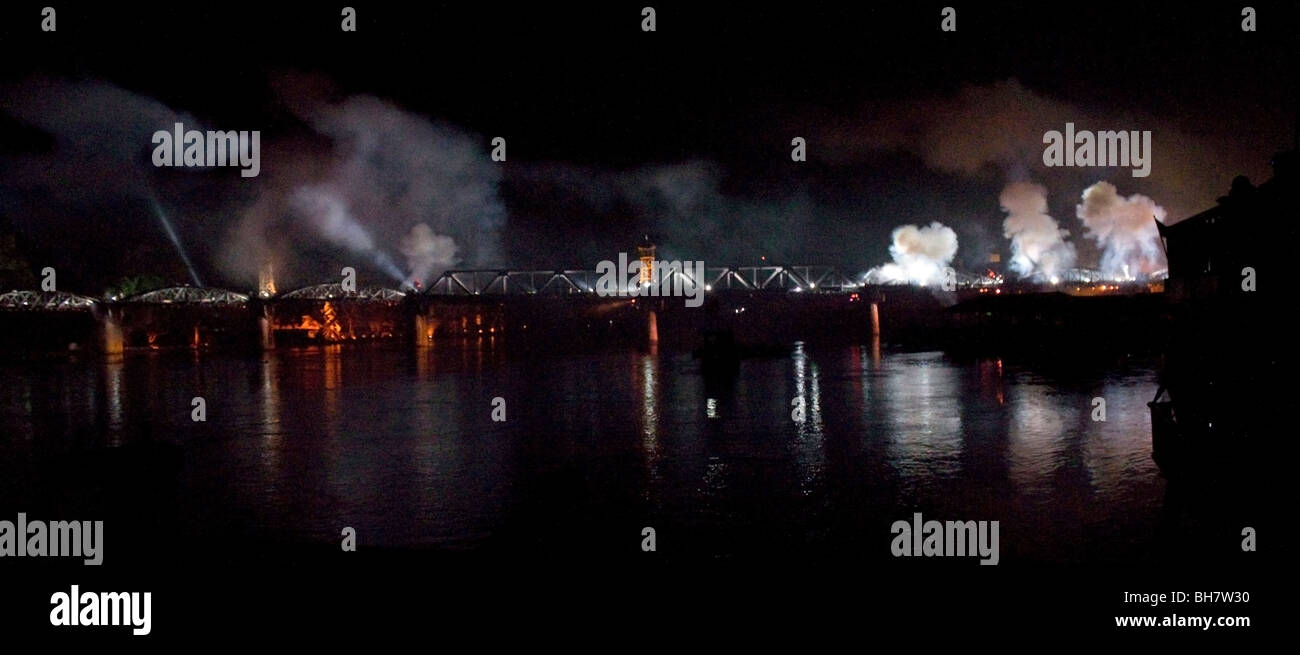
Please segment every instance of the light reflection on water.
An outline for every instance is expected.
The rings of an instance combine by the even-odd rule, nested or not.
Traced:
[[[1038,560],[1082,558],[1089,540],[1134,539],[1159,509],[1163,485],[1149,456],[1150,431],[1145,405],[1154,375],[1149,368],[1057,380],[993,359],[956,362],[940,353],[882,353],[877,344],[817,350],[798,343],[789,356],[746,360],[734,381],[706,381],[689,354],[608,351],[523,357],[472,343],[412,351],[391,347],[285,349],[250,358],[222,354],[130,353],[119,363],[88,361],[0,368],[0,408],[6,428],[0,458],[16,469],[70,451],[153,442],[176,444],[185,455],[182,489],[210,526],[241,524],[246,531],[292,539],[334,541],[341,525],[355,526],[369,544],[474,549],[488,543],[565,542],[628,523],[680,529],[677,547],[704,555],[727,555],[753,546],[752,534],[780,533],[773,548],[864,549],[877,527],[920,510],[938,518],[997,519],[1021,556]],[[189,421],[190,397],[207,398],[207,423]],[[1093,397],[1107,399],[1107,421],[1090,420]],[[506,399],[508,421],[491,421],[494,397]],[[805,421],[790,417],[795,397],[804,399]]]
[[[795,396],[803,401],[804,419],[795,423],[797,435],[794,444],[795,458],[799,471],[801,494],[811,494],[825,466],[819,366],[808,356],[804,343],[797,343],[792,354]]]

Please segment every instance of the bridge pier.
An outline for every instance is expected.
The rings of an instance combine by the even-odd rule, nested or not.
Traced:
[[[430,348],[432,344],[432,335],[436,322],[430,322],[429,312],[433,310],[424,299],[416,295],[408,295],[403,300],[407,333],[416,349]]]
[[[879,308],[878,303],[872,302],[870,306],[871,322],[871,335],[878,340],[881,333],[880,329]]]
[[[651,344],[657,344],[659,340],[657,321],[657,313],[652,309],[648,312],[647,323],[647,332],[648,342]]]
[[[262,303],[258,312],[258,330],[260,346],[262,350],[273,350],[275,347],[275,342],[273,330],[273,323],[271,315],[271,309],[269,305]]]
[[[123,356],[124,350],[124,338],[121,323],[121,308],[111,305],[104,307],[103,314],[99,319],[100,345],[103,354],[111,358]]]
[[[423,310],[418,309],[412,314],[411,333],[415,343],[416,348],[427,348],[432,346],[432,328]]]

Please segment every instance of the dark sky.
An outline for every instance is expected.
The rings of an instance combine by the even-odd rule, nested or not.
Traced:
[[[1101,254],[1075,214],[1082,190],[1101,179],[1115,184],[1119,195],[1145,194],[1174,220],[1208,207],[1238,173],[1265,180],[1271,155],[1290,146],[1296,128],[1296,6],[1258,4],[1258,32],[1242,33],[1240,5],[957,4],[957,33],[939,31],[941,2],[820,8],[803,3],[761,9],[656,3],[657,32],[641,32],[641,2],[573,7],[551,3],[487,6],[357,4],[359,30],[341,33],[339,7],[206,4],[187,6],[57,5],[57,33],[39,32],[41,3],[6,4],[0,15],[0,213],[29,244],[35,269],[52,261],[65,284],[93,294],[123,275],[155,273],[181,283],[189,277],[151,207],[156,198],[207,283],[247,289],[256,276],[252,260],[274,258],[290,284],[320,281],[353,264],[385,285],[376,252],[407,268],[403,253],[413,225],[423,221],[454,240],[456,267],[584,267],[618,256],[648,231],[666,255],[717,263],[829,263],[857,273],[888,260],[891,229],[939,220],[958,236],[957,268],[981,268],[991,251],[1008,252],[998,194],[1009,181],[1043,184],[1049,212],[1077,245],[1079,265],[1094,266]],[[151,132],[169,128],[175,115],[197,129],[261,130],[262,173],[249,181],[228,170],[159,169],[150,165]],[[1068,121],[1090,129],[1152,130],[1155,153],[1150,178],[1133,178],[1125,168],[1049,169],[1042,164],[1042,135]],[[374,241],[368,248],[325,235],[305,213],[330,198]],[[494,135],[508,139],[508,162],[486,159]],[[808,162],[791,162],[790,140],[807,138]]]

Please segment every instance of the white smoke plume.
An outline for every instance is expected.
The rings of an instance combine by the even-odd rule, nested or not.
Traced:
[[[1007,183],[999,197],[1000,206],[1008,215],[1003,224],[1004,236],[1011,239],[1012,256],[1008,266],[1022,277],[1040,276],[1048,280],[1058,277],[1064,270],[1073,266],[1076,256],[1074,245],[1066,241],[1068,230],[1060,228],[1056,220],[1048,214],[1047,191],[1044,186],[1030,182]]]
[[[936,221],[927,226],[903,225],[893,230],[890,251],[894,262],[871,269],[866,276],[868,284],[917,284],[925,286],[943,283],[946,270],[956,254],[958,246],[956,232]]]
[[[1076,207],[1077,215],[1085,227],[1085,235],[1095,241],[1102,253],[1099,266],[1102,273],[1111,278],[1132,278],[1151,274],[1168,267],[1154,219],[1164,220],[1167,212],[1147,196],[1135,194],[1125,198],[1118,195],[1115,185],[1101,180],[1084,190],[1081,203]]]
[[[265,148],[258,195],[241,213],[239,221],[228,233],[220,258],[228,277],[250,278],[266,260],[274,262],[276,270],[297,272],[299,284],[335,275],[339,265],[365,266],[384,276],[371,282],[406,287],[423,284],[449,266],[462,263],[473,268],[502,265],[501,231],[507,212],[498,191],[502,168],[490,161],[486,139],[414,113],[377,97],[363,96],[339,97],[315,90],[313,81],[291,76],[281,89],[286,106],[312,131],[307,135],[290,136]],[[347,252],[333,253],[320,249],[320,242],[343,248]],[[323,255],[332,260],[329,266],[318,265]],[[406,269],[394,263],[405,256]]]
[[[402,240],[400,251],[406,258],[410,272],[409,283],[419,282],[423,284],[435,269],[444,269],[453,266],[457,261],[457,247],[454,240],[448,236],[438,235],[425,223],[417,223]]]

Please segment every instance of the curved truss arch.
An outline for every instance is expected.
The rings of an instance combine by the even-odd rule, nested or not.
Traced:
[[[97,302],[94,298],[65,292],[54,292],[23,290],[14,290],[0,295],[0,309],[6,310],[29,311],[88,311],[93,309]]]
[[[137,303],[172,304],[201,304],[230,305],[247,303],[249,299],[248,295],[238,293],[222,289],[198,287],[171,287],[156,290],[129,297],[125,301]]]
[[[316,300],[328,300],[343,299],[374,302],[389,302],[402,300],[406,295],[403,291],[380,287],[360,287],[353,291],[345,291],[340,283],[309,286],[283,294],[278,298],[285,299]]]

